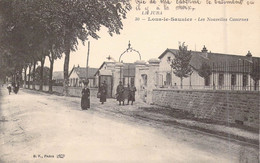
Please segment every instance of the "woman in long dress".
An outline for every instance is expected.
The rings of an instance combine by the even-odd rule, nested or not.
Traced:
[[[88,87],[87,88],[88,82],[87,82],[85,83],[84,84],[84,88],[82,90],[81,105],[82,110],[88,110],[86,109],[90,108],[90,91]]]
[[[107,101],[106,100],[107,89],[105,81],[101,84],[101,86],[99,90],[100,96],[100,100],[101,104],[105,104],[103,103]]]

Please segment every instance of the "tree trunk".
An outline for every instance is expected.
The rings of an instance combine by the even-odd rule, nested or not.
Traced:
[[[28,89],[30,89],[30,85],[31,75],[31,67],[33,66],[29,65],[29,69],[28,80]]]
[[[32,85],[32,89],[35,90],[35,73],[36,65],[37,61],[34,61],[33,66],[32,81],[33,79]]]
[[[26,73],[28,66],[25,66],[24,69],[24,88],[26,88],[27,73],[26,75]]]
[[[15,84],[16,82],[16,70],[13,75],[13,79],[12,79]]]
[[[23,80],[22,82],[22,72],[23,68],[22,67],[19,71],[19,87],[21,83],[22,85]]]
[[[44,66],[45,60],[45,56],[41,58],[41,62],[40,75],[40,86],[39,90],[42,91],[43,89],[44,80],[43,76]]]
[[[181,76],[180,80],[181,79],[180,87],[182,90],[183,86],[183,78]]]
[[[64,74],[63,89],[63,94],[66,96],[68,96],[68,83],[69,79],[68,72],[69,67],[70,51],[70,41],[67,35],[67,37],[66,37],[65,35],[65,53],[64,68]]]
[[[50,65],[49,78],[49,92],[51,93],[53,91],[52,88],[52,79],[53,73],[54,59],[53,51],[51,49],[51,54],[49,56]]]

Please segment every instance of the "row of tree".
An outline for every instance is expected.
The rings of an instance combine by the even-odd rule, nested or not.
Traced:
[[[87,0],[89,1],[81,0],[39,0],[35,1],[23,0],[0,0],[0,56],[4,64],[1,64],[0,70],[1,78],[8,76],[15,76],[15,79],[19,80],[23,71],[26,80],[26,73],[28,68],[29,73],[28,80],[31,78],[35,79],[36,64],[40,62],[41,71],[40,72],[41,79],[40,86],[41,91],[44,83],[43,76],[45,60],[47,57],[50,61],[49,80],[49,91],[52,91],[52,78],[54,61],[64,55],[64,94],[68,95],[68,73],[70,56],[70,52],[77,50],[78,41],[82,41],[83,45],[86,40],[90,37],[97,39],[99,38],[98,32],[102,26],[108,29],[108,32],[112,37],[113,33],[118,34],[123,27],[122,20],[131,8],[129,0]]]

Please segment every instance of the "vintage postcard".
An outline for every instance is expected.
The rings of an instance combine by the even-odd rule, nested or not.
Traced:
[[[259,163],[260,59],[260,2],[255,0],[91,0],[0,0],[0,148],[0,163],[55,162],[78,163],[174,163],[178,162],[189,163],[207,162],[212,163]]]

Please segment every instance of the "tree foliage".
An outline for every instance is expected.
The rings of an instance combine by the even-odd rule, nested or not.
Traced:
[[[123,29],[122,18],[125,18],[127,10],[130,10],[131,7],[129,2],[126,0],[114,0],[110,1],[104,0],[95,1],[97,0],[83,1],[78,1],[73,0],[69,1],[59,1],[57,4],[56,13],[59,17],[58,21],[60,26],[63,31],[62,40],[64,40],[64,50],[65,54],[64,69],[64,92],[66,96],[68,89],[67,90],[68,85],[68,72],[70,52],[76,50],[78,43],[78,39],[82,41],[83,45],[89,36],[93,38],[98,39],[99,37],[97,33],[101,28],[102,25],[108,29],[108,32],[112,37],[113,33],[119,34],[122,27]]]
[[[205,62],[204,61],[198,71],[199,76],[200,76],[205,79],[205,78],[209,77],[212,73],[212,71],[211,66],[207,63]]]
[[[108,32],[112,37],[113,33],[119,34],[121,29],[123,29],[122,19],[126,18],[126,14],[131,8],[129,0],[57,0],[9,0],[0,0],[0,31],[1,35],[0,40],[0,46],[9,52],[8,58],[15,63],[22,60],[21,65],[19,69],[32,64],[36,61],[40,61],[43,57],[48,56],[51,63],[50,78],[51,78],[54,60],[61,57],[62,53],[65,53],[64,72],[64,86],[67,87],[69,62],[70,52],[77,50],[78,40],[81,40],[83,44],[90,37],[97,39],[99,38],[98,32],[102,26],[108,29]]]
[[[179,45],[179,49],[177,53],[175,55],[173,61],[172,59],[171,67],[173,71],[174,74],[181,79],[181,87],[182,89],[182,84],[183,78],[189,77],[191,75],[192,71],[190,64],[191,57],[192,57],[191,53],[192,52],[187,50],[187,45],[186,47],[184,43],[181,45]]]

